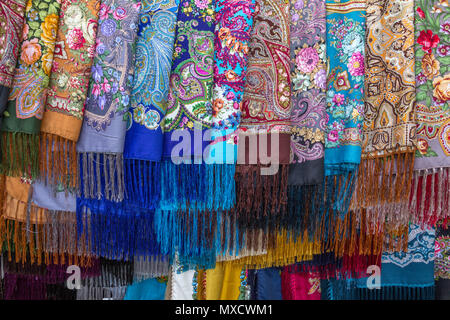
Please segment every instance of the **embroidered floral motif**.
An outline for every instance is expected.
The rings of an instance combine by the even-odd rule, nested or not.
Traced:
[[[25,23],[22,34],[22,42],[12,90],[8,100],[16,100],[16,116],[20,119],[26,119],[34,117],[42,119],[45,103],[46,96],[45,91],[48,85],[51,71],[58,25],[60,3],[49,0],[29,0],[25,10]]]
[[[105,130],[109,125],[116,114],[121,115],[127,111],[130,103],[130,92],[133,85],[135,42],[138,25],[138,18],[140,7],[140,2],[130,1],[109,0],[102,2],[99,12],[99,24],[97,33],[95,53],[91,74],[88,97],[85,104],[86,108],[85,119],[87,124],[99,131]],[[73,23],[82,18],[73,12]]]

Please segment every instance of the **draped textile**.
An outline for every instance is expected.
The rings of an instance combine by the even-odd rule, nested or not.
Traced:
[[[136,40],[137,36],[140,1],[106,0],[101,3],[98,15],[99,19],[96,41],[96,49],[93,60],[82,129],[77,145],[80,195],[77,199],[77,219],[79,235],[85,234],[91,240],[93,253],[108,258],[132,258],[137,247],[144,251],[151,250],[153,245],[150,232],[153,215],[128,206],[124,203],[125,191],[123,155],[126,127],[124,116],[129,107],[134,75]]]
[[[84,103],[86,99],[92,62],[95,52],[96,37],[100,0],[84,0],[80,1],[64,0],[61,4],[61,11],[50,80],[47,99],[40,129],[40,175],[46,181],[55,185],[59,184],[72,190],[76,189],[78,179],[76,151],[75,146],[79,136],[83,120]]]
[[[58,26],[60,3],[48,0],[28,0],[25,10],[25,22],[22,32],[19,54],[11,90],[9,95],[6,116],[3,120],[2,127],[2,169],[7,175],[24,176],[37,178],[39,169],[39,139],[38,135],[44,111],[47,94],[47,89],[51,72]]]
[[[151,2],[144,2],[140,13],[136,49],[135,74],[131,98],[130,108],[126,115],[127,127],[124,156],[126,175],[126,185],[129,201],[142,207],[154,210],[158,206],[160,197],[161,169],[160,163],[162,159],[163,147],[163,141],[162,120],[165,115],[168,101],[169,79],[172,64],[173,50],[178,6],[179,0],[160,0]]]
[[[450,43],[449,34],[448,2],[431,0],[433,1],[416,0],[415,5],[415,69],[416,93],[417,149],[415,153],[413,186],[411,200],[411,210],[412,218],[419,223],[433,224],[440,219],[448,217],[449,213],[448,209],[450,201],[450,181],[449,177],[450,151],[450,142],[449,138],[450,126],[450,111],[449,106],[450,96],[448,88],[450,79],[449,58]]]
[[[0,23],[2,26],[0,33],[0,110],[0,131],[4,111],[6,107],[9,93],[13,81],[14,73],[18,56],[20,42],[24,20],[25,8],[26,0],[2,0],[0,3]]]

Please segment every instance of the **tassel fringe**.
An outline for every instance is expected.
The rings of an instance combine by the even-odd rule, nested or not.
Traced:
[[[1,162],[0,171],[7,176],[20,177],[25,177],[34,179],[38,177],[39,173],[39,135],[22,133],[2,132],[1,137],[2,140],[0,144],[1,148]]]

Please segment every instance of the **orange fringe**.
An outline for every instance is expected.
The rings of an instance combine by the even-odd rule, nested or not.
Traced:
[[[61,184],[66,188],[70,190],[75,190],[78,186],[78,172],[76,146],[76,142],[61,137],[50,133],[40,132],[40,150],[39,165],[41,177],[43,177],[46,182],[55,185]]]

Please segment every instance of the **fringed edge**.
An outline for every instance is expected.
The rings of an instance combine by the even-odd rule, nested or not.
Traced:
[[[76,264],[80,266],[88,266],[92,264],[89,247],[89,244],[82,238],[77,238],[75,212],[52,211],[31,206],[7,195],[4,205],[3,214],[0,218],[0,240],[3,245],[0,249],[7,252],[8,261],[14,261],[18,263],[44,264],[48,265],[53,264]],[[11,217],[20,217],[18,216],[26,217],[26,220],[14,219]],[[27,213],[18,214],[18,210],[27,210]]]
[[[177,253],[181,264],[187,269],[191,269],[198,265],[201,268],[209,269],[214,268],[216,261],[215,239],[217,223],[217,212],[200,211],[187,209],[187,210],[172,211],[168,210],[157,210],[155,213],[155,219],[154,223],[157,240],[160,245],[161,254],[166,255],[173,261]]]
[[[411,221],[424,227],[429,226],[434,226],[438,220],[445,219],[450,217],[450,168],[439,168],[414,171],[410,203],[410,219]]]
[[[159,247],[154,230],[154,214],[152,211],[142,210],[122,202],[117,203],[105,200],[98,200],[77,198],[77,215],[78,237],[85,237],[89,240],[91,247],[91,253],[95,255],[110,259],[130,261],[137,257],[147,257],[160,255]]]
[[[1,132],[1,154],[2,158],[1,160],[0,171],[7,176],[20,177],[25,177],[34,179],[39,176],[39,135],[35,134],[30,134],[18,132]]]
[[[243,231],[250,229],[262,229],[268,232],[281,230],[285,225],[289,225],[290,222],[286,215],[287,211],[288,195],[287,188],[289,164],[280,164],[279,171],[273,175],[261,175],[262,165],[258,164],[256,165],[237,165],[235,178],[236,182],[236,204],[237,218],[239,229]]]
[[[119,202],[123,201],[125,197],[125,187],[124,172],[123,155],[120,153],[113,153],[109,154],[105,153],[100,153],[86,152],[78,154],[78,167],[80,180],[79,183],[79,196],[88,199],[105,199],[110,201]]]
[[[136,258],[134,261],[134,270],[133,274],[134,278],[133,282],[135,283],[143,281],[152,278],[166,276],[169,274],[170,264],[168,258],[163,256],[153,256],[147,259],[143,258]]]
[[[138,206],[150,210],[155,210],[159,204],[161,188],[161,167],[160,162],[158,162],[130,159],[124,159],[124,163],[126,187],[127,200],[135,206]]]
[[[212,211],[225,211],[230,210],[234,207],[236,202],[235,171],[235,164],[183,164],[175,164],[170,160],[166,160],[161,163],[161,176],[160,207],[164,210],[175,210],[179,209],[183,210]]]
[[[78,189],[78,181],[79,177],[78,172],[76,145],[76,141],[72,141],[50,133],[40,132],[40,147],[39,168],[41,177],[46,184],[51,184],[54,186],[63,186],[66,190],[73,191]]]

